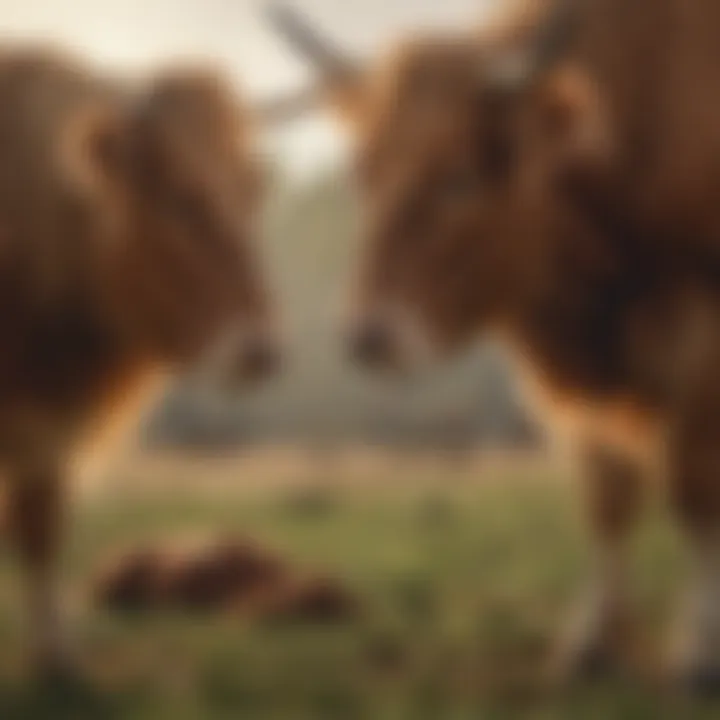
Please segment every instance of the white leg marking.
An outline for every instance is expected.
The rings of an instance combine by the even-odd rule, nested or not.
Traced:
[[[34,661],[40,670],[60,671],[70,665],[70,657],[66,640],[57,589],[57,582],[53,572],[46,568],[29,568],[26,583],[27,620],[30,624],[29,631],[30,647]]]
[[[632,618],[627,592],[627,567],[624,546],[617,544],[602,548],[595,562],[594,577],[586,594],[576,613],[571,619],[560,647],[560,653],[555,670],[560,679],[598,675],[612,670],[622,654],[622,650],[629,639]]]
[[[720,686],[720,533],[710,538],[695,539],[692,546],[691,557],[692,563],[690,581],[681,623],[677,630],[675,641],[675,658],[676,668],[681,674],[693,676],[700,682],[714,678]]]

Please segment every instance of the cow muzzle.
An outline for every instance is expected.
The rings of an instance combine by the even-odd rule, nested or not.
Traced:
[[[257,382],[270,379],[280,371],[282,354],[279,343],[271,337],[261,335],[249,339],[239,348],[229,368],[230,380],[240,385]]]
[[[271,332],[260,330],[253,330],[226,336],[211,352],[203,366],[203,374],[210,378],[212,384],[229,391],[244,389],[268,380],[278,374],[281,368],[283,352],[279,337]]]
[[[350,360],[365,369],[377,372],[402,373],[417,369],[432,360],[433,355],[427,335],[420,326],[404,313],[392,312],[384,312],[359,318],[350,324],[346,339],[346,348]]]
[[[350,330],[347,341],[349,355],[351,360],[362,367],[372,370],[390,369],[396,366],[400,354],[396,345],[393,332],[389,324],[376,319],[372,319],[358,324]]]

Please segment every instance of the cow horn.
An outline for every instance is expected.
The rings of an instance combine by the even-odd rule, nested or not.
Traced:
[[[252,109],[255,120],[264,127],[272,127],[287,123],[312,111],[321,104],[323,97],[323,88],[319,86],[307,86],[286,95],[259,102]]]
[[[347,81],[360,73],[360,68],[356,62],[341,51],[331,42],[312,27],[305,16],[283,3],[275,2],[266,7],[267,18],[272,26],[289,44],[295,50],[319,70],[325,80],[340,81]]]
[[[519,89],[529,84],[554,65],[567,51],[575,35],[581,0],[556,0],[552,8],[545,19],[526,41],[522,49],[517,48],[500,54],[491,65],[489,74],[492,82],[499,88],[508,89]]]

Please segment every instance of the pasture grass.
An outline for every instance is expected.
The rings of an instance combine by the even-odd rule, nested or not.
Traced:
[[[574,494],[565,482],[508,476],[467,483],[452,469],[416,486],[389,468],[385,478],[373,477],[372,491],[336,486],[332,477],[309,478],[306,485],[249,494],[193,491],[102,495],[79,507],[64,570],[86,677],[78,686],[41,689],[29,683],[22,665],[22,631],[14,568],[6,560],[0,569],[0,718],[4,720],[44,718],[162,720],[233,718],[256,720],[369,720],[569,719],[720,718],[720,706],[693,704],[672,697],[655,683],[649,670],[635,678],[561,691],[547,687],[543,671],[557,632],[579,592],[587,569],[588,552],[574,507]],[[254,538],[306,569],[326,571],[340,578],[362,598],[363,617],[347,627],[259,626],[234,618],[204,619],[178,616],[114,617],[87,607],[87,579],[106,553],[125,543],[208,530],[237,532]],[[636,543],[636,589],[651,637],[661,638],[684,570],[680,546],[668,520],[657,511],[646,523]]]

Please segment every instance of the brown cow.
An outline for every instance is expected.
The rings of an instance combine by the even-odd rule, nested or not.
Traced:
[[[301,17],[280,6],[274,22],[295,47],[322,67],[329,95],[357,139],[357,171],[368,226],[352,345],[355,358],[378,369],[405,369],[423,356],[448,354],[485,330],[500,337],[520,364],[553,427],[563,431],[583,464],[588,481],[589,514],[597,550],[597,576],[588,612],[568,656],[568,669],[585,670],[616,659],[628,627],[627,541],[641,508],[639,482],[647,470],[664,476],[694,562],[687,624],[674,668],[683,679],[716,686],[720,680],[720,272],[720,185],[720,5],[714,0],[560,0],[537,22],[522,14],[498,32],[412,39],[369,73],[328,45]]]
[[[277,355],[268,297],[252,245],[259,194],[259,169],[251,151],[250,115],[216,72],[197,69],[168,71],[137,87],[100,77],[77,61],[46,50],[6,48],[0,56],[0,317],[4,349],[0,357],[0,461],[7,477],[9,533],[27,575],[27,605],[36,658],[41,669],[53,670],[62,666],[64,651],[57,614],[55,578],[70,467],[79,454],[106,432],[110,421],[142,399],[165,377],[198,365],[212,365],[233,384],[263,376],[273,369]]]

